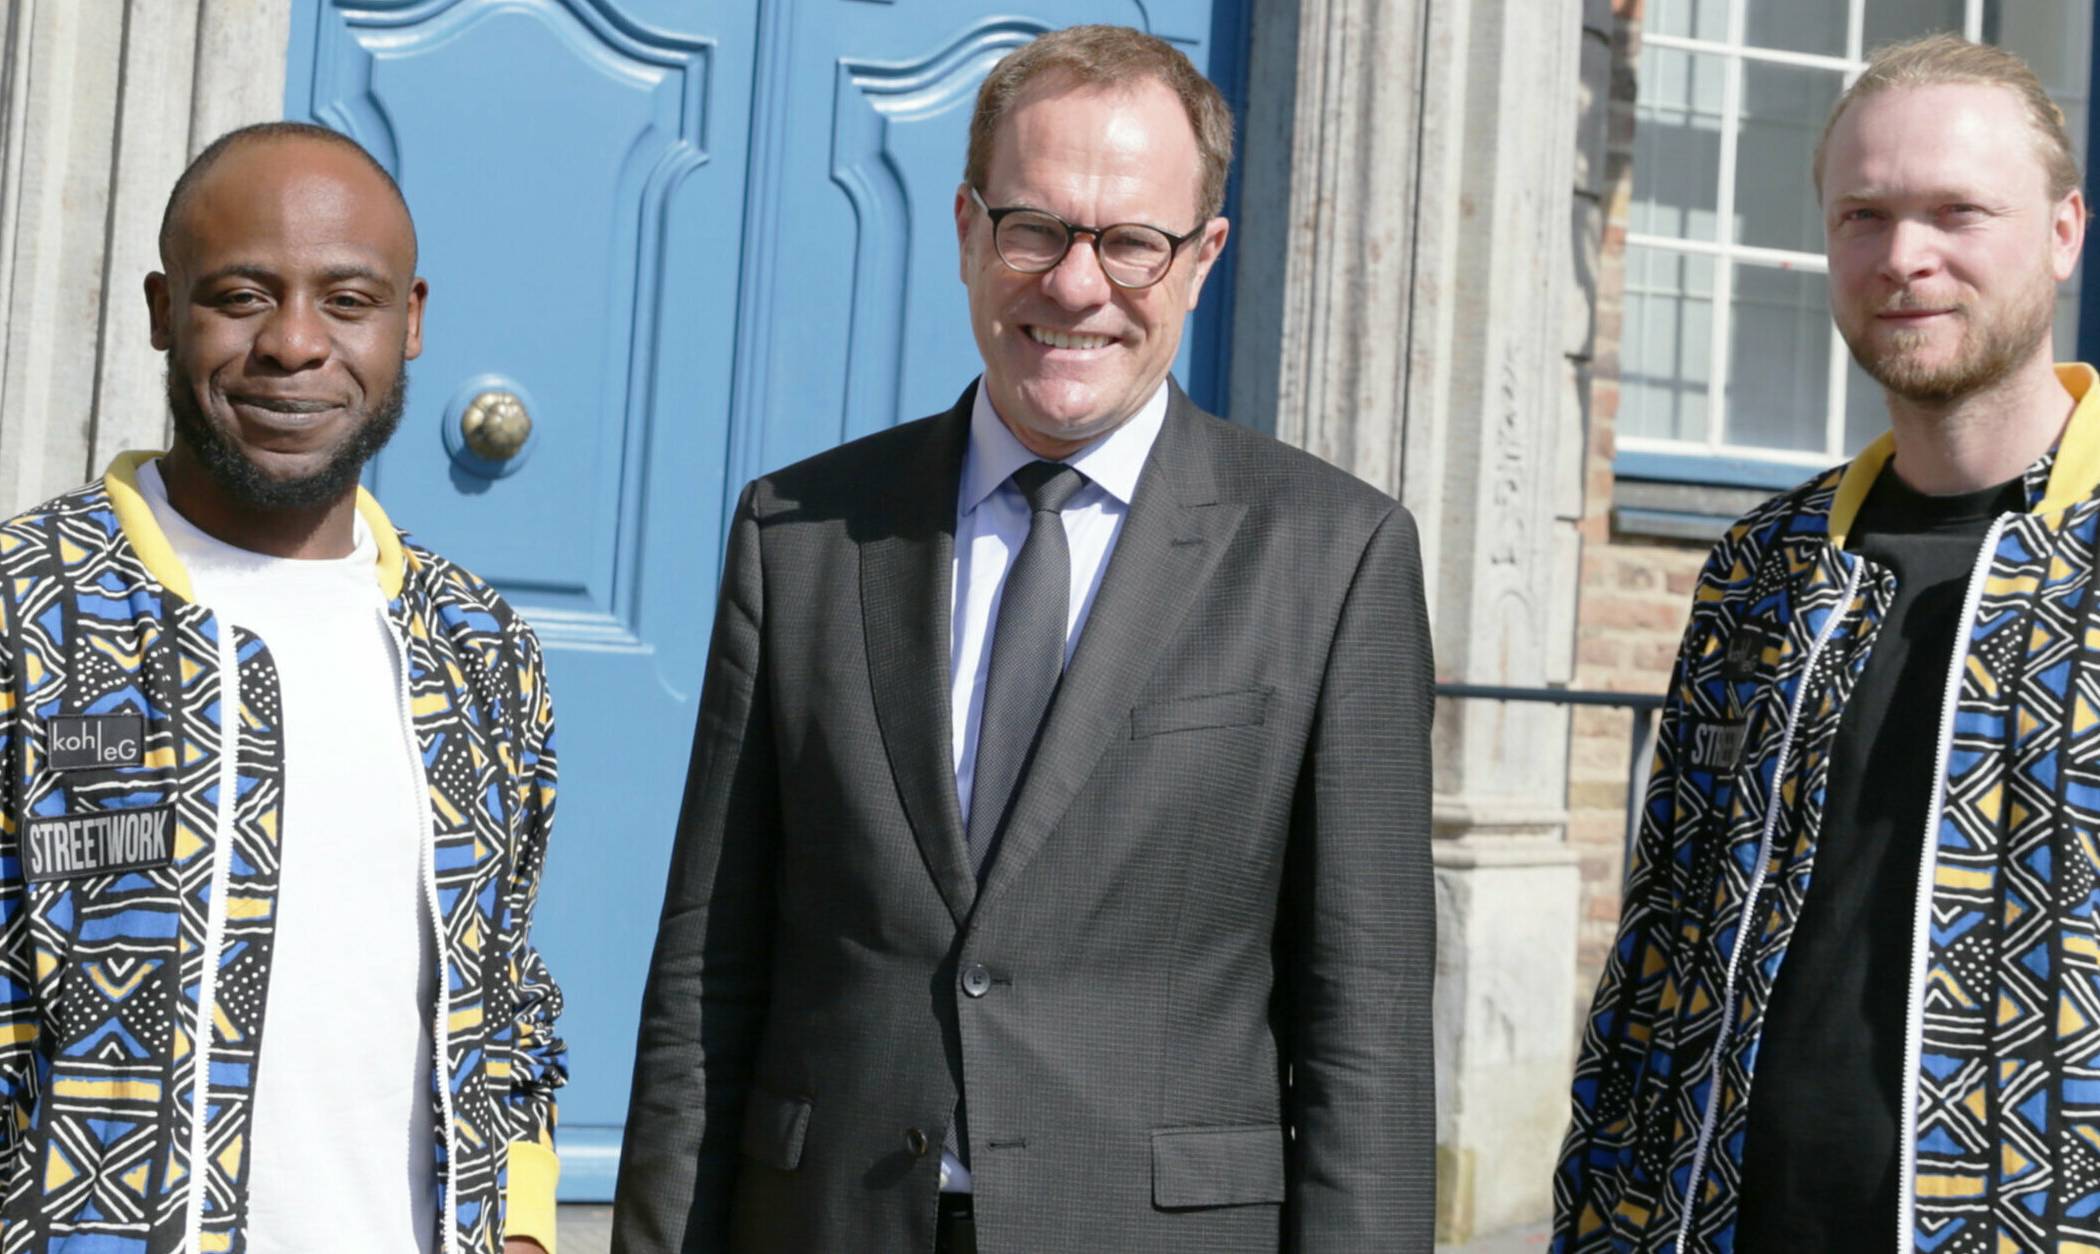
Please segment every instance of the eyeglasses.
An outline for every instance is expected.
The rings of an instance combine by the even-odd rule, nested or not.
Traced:
[[[970,195],[992,224],[995,250],[1006,267],[1024,274],[1045,274],[1061,264],[1077,235],[1088,235],[1105,278],[1122,289],[1143,289],[1154,285],[1167,275],[1181,247],[1202,233],[1204,224],[1179,237],[1157,227],[1139,223],[1122,223],[1096,227],[1070,224],[1046,211],[1022,207],[989,207],[976,187],[970,187]]]

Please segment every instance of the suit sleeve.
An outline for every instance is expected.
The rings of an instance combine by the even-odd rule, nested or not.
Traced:
[[[563,1005],[561,993],[531,937],[531,926],[549,846],[558,789],[554,715],[541,653],[529,631],[522,631],[517,693],[523,722],[516,779],[520,802],[520,840],[508,893],[510,984],[516,991],[511,1024],[511,1057],[508,1098],[513,1110],[513,1136],[506,1151],[505,1236],[536,1238],[545,1248],[554,1249],[558,1163],[555,1147],[556,1091],[567,1079],[567,1049],[554,1030]]]
[[[1434,672],[1415,526],[1407,511],[1396,506],[1371,536],[1346,595],[1328,655],[1294,810],[1278,936],[1280,1011],[1290,1076],[1286,1111],[1293,1131],[1286,1198],[1287,1248],[1297,1254],[1352,1254],[1369,1249],[1429,1254],[1434,1224],[1434,1085],[1431,1036],[1431,996],[1435,965],[1435,914],[1430,863],[1430,744]]]
[[[759,1035],[770,1000],[770,952],[780,820],[762,634],[764,596],[759,525],[753,507],[755,488],[747,486],[733,523],[681,813],[675,838],[658,935],[644,992],[631,1100],[623,1145],[612,1245],[616,1254],[726,1250],[743,1115]]]

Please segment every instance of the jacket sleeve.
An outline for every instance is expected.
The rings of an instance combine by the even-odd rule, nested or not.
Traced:
[[[1682,906],[1674,864],[1678,846],[1689,834],[1680,830],[1676,800],[1685,720],[1684,696],[1700,619],[1695,613],[1680,646],[1659,723],[1637,836],[1624,877],[1621,919],[1586,1018],[1572,1088],[1572,1116],[1553,1181],[1554,1211],[1553,1250],[1558,1254],[1613,1248],[1612,1214],[1619,1205],[1619,1189],[1635,1172],[1637,1125],[1633,1103],[1649,1063],[1648,1052],[1666,993],[1671,945]],[[1693,604],[1702,604],[1716,584],[1718,551],[1701,574]]]
[[[1364,1249],[1429,1254],[1434,1226],[1434,1090],[1431,1019],[1436,930],[1430,859],[1430,747],[1434,671],[1415,525],[1397,505],[1380,523],[1360,558],[1330,646],[1294,810],[1277,940],[1281,1024],[1290,1077],[1286,1112],[1293,1131],[1286,1188],[1286,1247],[1296,1254],[1356,1254]]]
[[[567,1079],[567,1050],[554,1029],[562,1008],[562,996],[537,948],[531,942],[530,927],[544,870],[555,809],[557,782],[555,722],[541,652],[529,631],[520,630],[525,652],[519,663],[518,687],[523,725],[514,785],[519,792],[520,838],[508,894],[510,982],[514,992],[508,1098],[513,1108],[513,1138],[506,1153],[505,1236],[537,1238],[545,1248],[554,1249],[555,1193],[560,1167],[555,1153],[556,1091]]]
[[[745,489],[733,522],[690,763],[657,936],[643,997],[631,1097],[622,1150],[612,1242],[616,1254],[727,1250],[743,1117],[760,1032],[768,1009],[780,818],[762,626],[765,603],[754,486]]]
[[[0,590],[0,1180],[12,1179],[22,1130],[31,1126],[36,1114],[29,1080],[42,1016],[35,974],[22,845],[19,775],[21,768],[23,699],[17,688],[17,668],[12,654],[16,632],[10,616],[17,612],[4,590]]]

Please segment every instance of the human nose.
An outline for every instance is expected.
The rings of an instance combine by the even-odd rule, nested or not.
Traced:
[[[1101,268],[1095,237],[1090,234],[1075,234],[1059,263],[1043,275],[1043,290],[1062,307],[1070,309],[1090,308],[1104,303],[1109,297],[1110,284]]]
[[[289,299],[268,314],[255,342],[255,352],[272,365],[287,372],[314,368],[325,362],[330,353],[331,343],[327,327],[318,309],[303,300]]]
[[[1886,236],[1887,244],[1881,260],[1881,268],[1886,278],[1898,284],[1908,283],[1931,274],[1939,267],[1939,253],[1936,233],[1928,224],[1900,218],[1893,222]]]

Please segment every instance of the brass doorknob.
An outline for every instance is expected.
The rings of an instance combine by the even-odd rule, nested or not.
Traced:
[[[523,447],[531,434],[532,421],[520,397],[511,391],[493,389],[477,393],[461,415],[461,433],[469,450],[488,461],[505,461],[515,456]]]

